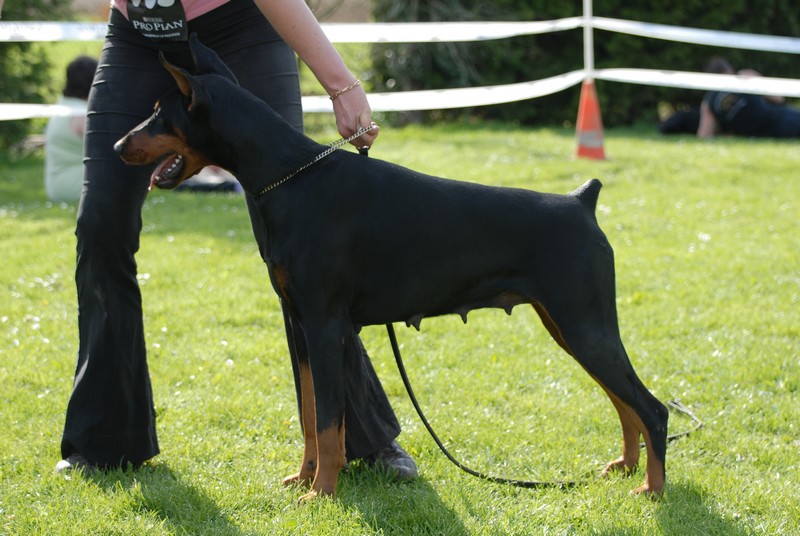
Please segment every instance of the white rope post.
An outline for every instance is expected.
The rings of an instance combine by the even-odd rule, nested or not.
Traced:
[[[591,80],[594,76],[594,58],[593,35],[593,19],[592,0],[583,0],[583,23],[584,45],[584,60],[585,80]]]

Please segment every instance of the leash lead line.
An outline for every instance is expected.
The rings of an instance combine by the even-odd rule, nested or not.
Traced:
[[[453,457],[436,434],[423,412],[415,396],[405,369],[394,329],[392,323],[387,323],[386,326],[391,346],[401,377],[410,399],[420,419],[439,448],[448,459],[459,468],[471,475],[491,482],[510,485],[525,488],[557,488],[564,489],[573,487],[585,481],[540,481],[522,480],[493,476],[477,471],[466,466]],[[694,427],[690,430],[668,436],[667,441],[671,442],[682,437],[687,436],[703,427],[704,423],[690,410],[678,400],[672,400],[667,403],[679,412],[689,416],[694,423]]]
[[[469,474],[488,481],[526,488],[565,488],[574,487],[579,482],[555,481],[537,481],[521,480],[492,476],[472,469],[466,466],[453,457],[436,434],[423,412],[417,400],[409,381],[402,359],[395,332],[392,323],[386,325],[392,349],[401,377],[414,407],[421,420],[439,448],[448,459],[459,468]]]

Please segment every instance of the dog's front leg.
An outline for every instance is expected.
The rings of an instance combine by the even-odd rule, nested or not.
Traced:
[[[315,475],[317,463],[316,408],[314,397],[313,382],[304,333],[298,321],[287,309],[286,304],[282,303],[285,327],[294,376],[299,414],[300,414],[304,445],[303,456],[299,471],[284,478],[281,484],[286,485],[300,484],[306,486],[310,486]]]
[[[316,417],[317,466],[310,493],[301,497],[301,501],[310,500],[319,495],[334,495],[340,471],[345,462],[345,431],[344,414],[345,400],[344,383],[345,341],[348,331],[342,322],[329,321],[325,327],[318,329],[304,326],[307,338],[313,383]]]
[[[311,371],[307,361],[305,363],[301,362],[299,366],[300,394],[299,402],[304,445],[303,454],[300,470],[296,473],[285,477],[282,482],[283,485],[291,485],[297,483],[306,486],[310,485],[315,475],[318,463],[318,452],[316,422],[316,406],[314,394],[313,381]]]

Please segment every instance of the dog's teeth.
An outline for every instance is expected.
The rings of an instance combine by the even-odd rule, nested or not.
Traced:
[[[173,172],[182,161],[183,158],[182,155],[178,155],[175,159],[172,165],[169,167],[168,172]]]
[[[182,162],[183,156],[179,154],[175,158],[172,164],[161,173],[162,177],[170,174],[175,171]]]

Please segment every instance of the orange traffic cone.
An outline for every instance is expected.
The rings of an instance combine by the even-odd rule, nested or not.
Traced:
[[[582,84],[576,128],[577,140],[576,156],[580,158],[605,159],[603,143],[603,129],[600,108],[593,80],[584,80]]]

